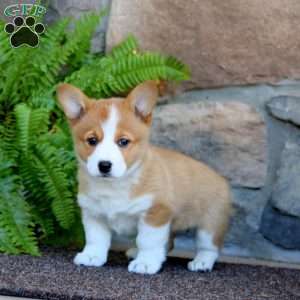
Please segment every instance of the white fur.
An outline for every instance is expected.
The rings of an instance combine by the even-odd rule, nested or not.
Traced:
[[[141,218],[138,225],[138,234],[136,242],[137,244],[137,249],[136,258],[129,263],[128,270],[132,272],[144,274],[155,274],[160,270],[163,263],[166,260],[167,246],[169,238],[170,228],[170,223],[164,225],[160,227],[154,227],[144,222],[145,221]]]
[[[219,254],[218,252],[218,248],[214,245],[213,241],[213,237],[209,232],[202,230],[197,230],[196,235],[196,243],[197,253],[195,257],[192,261],[188,263],[188,269],[192,271],[211,271],[213,267],[215,262],[217,259]]]
[[[111,233],[109,228],[106,222],[103,217],[97,216],[90,214],[89,210],[83,209],[82,212],[82,221],[84,226],[85,232],[86,244],[82,252],[77,254],[74,259],[75,264],[82,264],[88,266],[101,266],[106,263],[107,259],[108,251],[110,247],[111,241]],[[85,201],[88,199],[82,195],[78,197],[80,201]]]
[[[87,168],[89,172],[92,176],[97,176],[101,175],[99,170],[98,165],[100,161],[110,161],[112,164],[112,168],[110,174],[113,177],[119,177],[123,176],[127,169],[126,163],[118,145],[116,144],[115,137],[116,132],[119,119],[118,111],[114,105],[112,105],[110,110],[108,119],[100,125],[101,125],[103,132],[103,139],[96,147],[92,154],[88,157],[87,162]]]
[[[152,204],[152,195],[144,195],[140,197],[132,199],[130,194],[132,186],[138,183],[140,174],[140,168],[136,167],[133,170],[129,169],[126,176],[117,179],[115,178],[106,178],[90,176],[81,166],[79,172],[83,172],[83,176],[87,177],[84,196],[87,198],[82,200],[82,197],[78,197],[78,202],[81,207],[90,210],[92,214],[97,216],[102,215],[111,220],[116,218],[120,214],[131,216],[134,215],[138,215],[150,208]]]
[[[96,218],[100,216],[105,219],[109,227],[117,233],[120,234],[132,235],[132,234],[136,233],[136,229],[139,215],[144,212],[151,207],[152,203],[152,195],[146,195],[133,199],[129,200],[129,193],[123,192],[117,190],[109,189],[111,195],[105,194],[109,191],[107,189],[103,189],[102,197],[97,197],[99,194],[97,190],[96,193],[90,194],[83,202],[80,198],[79,204],[82,208],[87,210]]]
[[[117,179],[109,179],[98,177],[94,177],[88,174],[81,165],[80,172],[84,173],[88,180],[85,189],[85,194],[78,194],[78,203],[82,210],[83,223],[86,237],[86,245],[83,251],[76,256],[74,262],[79,264],[99,266],[106,262],[107,257],[107,253],[110,246],[110,240],[108,243],[108,233],[112,230],[120,234],[127,234],[129,235],[136,234],[138,220],[140,216],[144,214],[152,205],[153,196],[147,194],[130,200],[130,189],[134,183],[138,182],[140,170],[136,165],[130,172],[128,176]]]

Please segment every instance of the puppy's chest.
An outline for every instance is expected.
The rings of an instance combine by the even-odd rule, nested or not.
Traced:
[[[149,193],[138,197],[132,197],[128,186],[119,184],[121,185],[103,185],[91,186],[86,190],[84,195],[79,195],[78,200],[81,207],[88,210],[92,215],[105,217],[110,227],[119,234],[131,234],[135,230],[137,222],[139,216],[151,207],[153,197]]]

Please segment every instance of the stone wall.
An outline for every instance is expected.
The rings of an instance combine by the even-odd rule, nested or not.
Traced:
[[[60,1],[52,0],[46,18],[49,23],[64,15],[78,16],[85,11],[110,7],[110,15],[99,28],[93,42],[93,50],[109,49],[129,33],[136,34],[143,48],[175,55],[191,66],[192,77],[175,96],[170,96],[157,107],[154,119],[152,141],[157,144],[177,149],[209,164],[231,181],[236,211],[226,241],[223,253],[227,255],[248,256],[300,264],[300,80],[300,41],[297,37],[300,30],[300,2],[296,0],[243,1],[235,0],[222,1],[214,0],[100,0],[86,1],[72,0]],[[191,250],[194,242],[186,235],[178,238],[175,243],[179,249]],[[13,1],[2,1],[1,7]]]
[[[297,50],[300,46],[300,40],[296,38],[300,29],[300,2],[296,0],[270,0],[266,1],[256,0],[247,1],[235,0],[222,1],[218,0],[151,0],[147,1],[135,0],[113,0],[107,41],[109,48],[129,33],[133,33],[141,40],[141,45],[147,49],[163,51],[178,56],[191,66],[193,77],[185,86],[189,88],[199,88],[218,87],[226,85],[241,85],[265,82],[276,82],[284,78],[299,78],[300,72],[300,57]]]

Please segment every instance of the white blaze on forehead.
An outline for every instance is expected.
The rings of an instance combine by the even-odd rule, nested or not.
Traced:
[[[115,137],[119,120],[119,113],[116,107],[112,105],[109,112],[108,118],[103,122],[98,125],[102,127],[103,133],[103,138],[101,142],[97,145],[93,153],[88,157],[87,164],[87,168],[91,175],[96,176],[100,175],[98,165],[100,161],[109,161],[112,163],[112,167],[110,175],[113,177],[121,177],[126,171],[127,167],[124,158],[120,149],[118,145],[116,144]]]
[[[104,157],[103,160],[108,160],[110,159],[105,159],[105,157],[109,158],[110,154],[113,149],[115,145],[115,136],[119,119],[118,113],[116,108],[113,106],[111,106],[109,113],[108,119],[103,122],[103,123],[99,125],[102,127],[103,133],[103,139],[100,145],[101,151],[101,155]]]

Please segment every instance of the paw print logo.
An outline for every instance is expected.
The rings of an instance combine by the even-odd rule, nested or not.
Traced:
[[[39,43],[39,35],[43,33],[45,29],[44,25],[41,23],[36,23],[34,17],[28,16],[24,21],[24,17],[18,16],[14,18],[13,23],[7,23],[4,29],[6,33],[10,34],[10,42],[13,48],[17,48],[23,45],[26,45],[32,47],[37,47]]]

